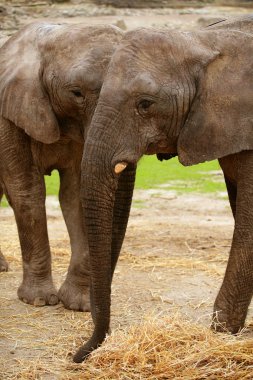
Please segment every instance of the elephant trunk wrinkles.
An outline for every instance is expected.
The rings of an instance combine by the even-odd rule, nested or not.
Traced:
[[[112,118],[105,118],[95,115],[86,140],[82,164],[82,175],[81,196],[84,209],[85,220],[88,236],[90,258],[91,274],[91,289],[92,315],[95,325],[94,333],[89,341],[82,347],[79,350],[74,357],[74,362],[81,362],[94,349],[100,345],[109,329],[110,319],[110,308],[111,282],[113,274],[124,237],[130,209],[134,184],[136,166],[131,163],[119,177],[113,171],[113,162],[117,159],[116,154],[114,140],[113,136],[118,137],[118,133],[110,136],[107,131],[107,122],[114,123],[118,116],[114,114]]]

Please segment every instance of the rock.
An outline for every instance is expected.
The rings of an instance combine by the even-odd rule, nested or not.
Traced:
[[[125,31],[126,29],[127,31],[127,27],[124,20],[122,19],[118,20],[115,24],[114,22],[114,25]]]

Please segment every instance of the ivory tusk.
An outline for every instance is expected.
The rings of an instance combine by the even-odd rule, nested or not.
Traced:
[[[127,163],[125,162],[121,162],[117,164],[116,163],[114,170],[116,174],[120,174],[127,166]]]

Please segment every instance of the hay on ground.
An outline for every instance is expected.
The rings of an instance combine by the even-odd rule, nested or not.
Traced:
[[[185,379],[189,380],[198,379],[222,379],[229,378],[230,380],[253,379],[253,339],[243,340],[239,337],[222,334],[216,334],[207,328],[198,326],[179,318],[177,314],[172,317],[163,319],[148,320],[144,323],[123,331],[119,331],[110,336],[102,347],[93,353],[90,359],[82,365],[85,373],[90,375],[85,378],[108,379]],[[78,379],[77,376],[70,379]]]

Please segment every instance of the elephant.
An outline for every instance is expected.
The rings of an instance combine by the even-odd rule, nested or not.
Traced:
[[[0,199],[4,193],[13,209],[18,230],[23,262],[23,280],[18,289],[18,296],[21,301],[37,306],[54,305],[61,301],[67,309],[90,311],[89,272],[89,264],[87,235],[83,220],[83,212],[80,200],[80,170],[84,141],[97,102],[103,79],[111,56],[122,37],[123,32],[117,27],[106,25],[88,27],[81,24],[70,25],[36,22],[26,26],[10,38],[0,49]],[[51,270],[51,256],[48,236],[45,205],[45,190],[44,175],[50,175],[53,169],[58,170],[60,179],[59,201],[70,239],[72,255],[66,278],[58,292],[54,286]],[[2,253],[0,253],[0,271],[8,270],[8,265]]]
[[[85,144],[81,168],[81,201],[83,205],[88,237],[91,274],[91,307],[94,326],[93,334],[88,342],[78,350],[74,357],[74,362],[81,362],[97,347],[103,342],[110,325],[111,280],[120,250],[120,243],[115,250],[114,237],[115,229],[113,216],[117,207],[117,198],[120,184],[133,172],[139,159],[146,154],[157,154],[159,159],[166,159],[178,154],[179,161],[186,166],[218,158],[224,175],[231,207],[235,222],[233,239],[225,276],[214,305],[212,326],[218,330],[225,330],[235,334],[243,327],[253,291],[253,231],[253,77],[252,72],[253,38],[253,15],[219,22],[206,28],[188,32],[140,28],[127,32],[111,58]],[[129,213],[121,205],[122,216]]]

